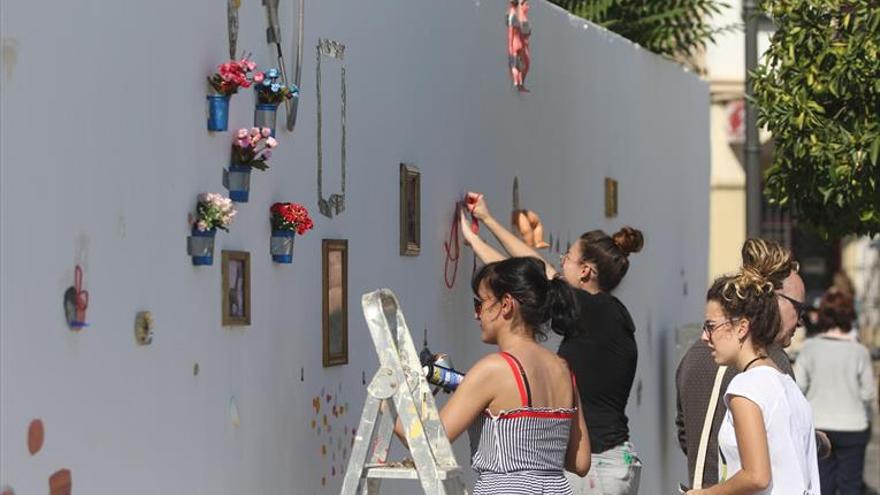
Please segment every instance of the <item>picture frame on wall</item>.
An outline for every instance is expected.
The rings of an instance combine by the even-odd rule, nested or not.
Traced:
[[[420,171],[415,165],[400,163],[400,255],[407,256],[417,256],[420,252]]]
[[[618,181],[610,178],[605,178],[605,214],[606,218],[612,218],[618,216]]]
[[[250,326],[251,320],[250,253],[245,251],[232,251],[222,250],[221,272],[222,326]]]
[[[327,367],[348,364],[348,241],[343,239],[323,239],[322,244],[322,307],[322,332],[323,366]]]

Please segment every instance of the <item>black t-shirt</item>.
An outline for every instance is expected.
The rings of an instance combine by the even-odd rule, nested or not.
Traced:
[[[637,348],[634,336],[635,326],[627,309],[618,299],[607,293],[591,294],[583,290],[575,290],[580,316],[567,328],[558,328],[566,334],[557,353],[567,361],[576,378],[593,454],[602,452],[629,440],[629,435],[625,410],[635,375],[637,362]]]

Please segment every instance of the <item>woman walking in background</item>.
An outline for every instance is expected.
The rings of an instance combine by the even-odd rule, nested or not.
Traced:
[[[831,455],[819,461],[822,495],[850,495],[861,494],[866,448],[870,438],[869,420],[875,391],[872,363],[868,349],[851,338],[850,331],[855,316],[852,296],[833,287],[823,295],[818,312],[818,328],[821,333],[804,344],[794,367],[798,384],[812,406],[816,428],[826,433],[832,444]]]
[[[557,353],[567,361],[577,380],[592,451],[592,468],[585,480],[568,476],[574,493],[580,495],[633,495],[638,493],[641,463],[629,438],[628,421],[625,410],[635,376],[638,353],[634,334],[635,326],[627,309],[612,293],[629,270],[629,254],[640,251],[643,245],[643,233],[630,227],[624,227],[611,237],[599,229],[584,233],[561,258],[561,273],[545,261],[547,279],[563,279],[574,291],[579,313],[575,321],[552,321],[553,330],[564,336]],[[491,214],[481,194],[468,193],[468,202],[473,215],[491,231],[510,256],[526,256],[542,259],[539,253],[505,228]],[[463,214],[462,229],[464,238],[483,262],[490,262],[506,258],[472,232]]]

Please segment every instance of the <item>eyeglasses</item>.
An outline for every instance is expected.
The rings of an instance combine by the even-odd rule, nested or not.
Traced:
[[[795,310],[797,314],[798,324],[802,325],[805,323],[807,315],[807,308],[804,302],[798,301],[779,292],[777,292],[777,295],[790,302]]]
[[[710,320],[705,320],[702,326],[702,331],[708,335],[711,336],[713,332],[719,328],[723,327],[724,325],[731,324],[739,320],[739,318],[735,318],[733,319],[729,319],[722,322],[717,323]]]

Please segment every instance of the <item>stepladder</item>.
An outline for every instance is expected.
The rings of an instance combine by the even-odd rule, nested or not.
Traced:
[[[467,491],[445,430],[441,422],[430,387],[423,373],[421,364],[396,296],[389,289],[379,289],[362,296],[362,308],[379,360],[379,367],[367,387],[367,394],[342,486],[341,495],[379,495],[383,480],[417,480],[426,495],[467,495]],[[395,425],[399,419],[410,458],[396,462],[388,459]]]

